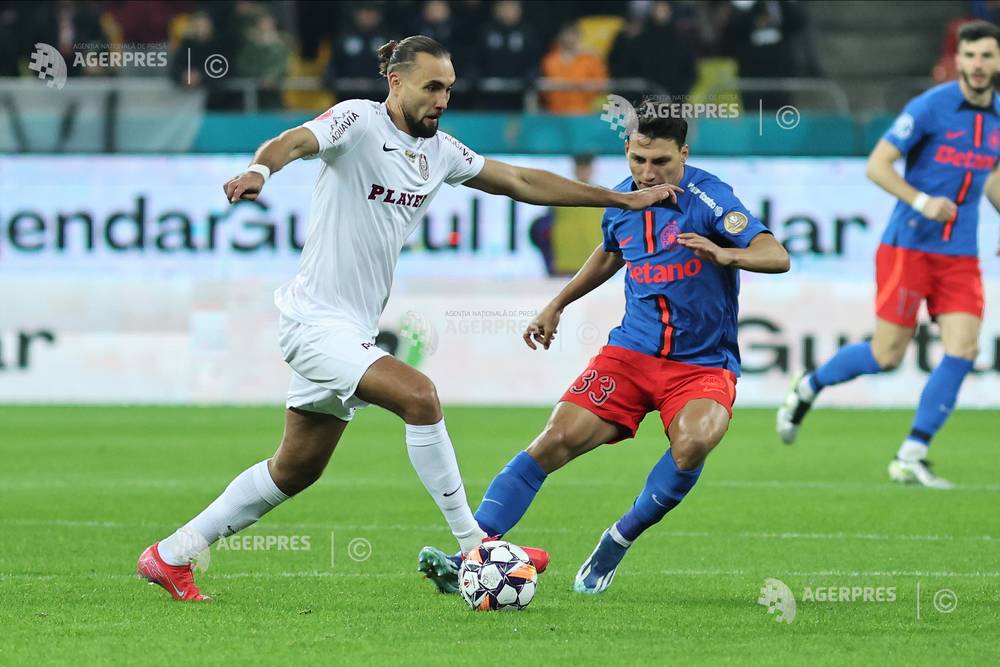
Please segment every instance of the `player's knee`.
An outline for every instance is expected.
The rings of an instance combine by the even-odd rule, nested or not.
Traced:
[[[532,444],[527,451],[539,464],[547,472],[551,472],[563,466],[577,455],[578,445],[565,428],[557,425],[550,424]]]
[[[675,437],[671,444],[672,453],[675,463],[679,469],[684,470],[694,469],[701,465],[721,439],[722,435],[711,431],[683,433]]]
[[[906,343],[898,345],[890,345],[880,348],[873,347],[873,355],[881,370],[884,371],[890,371],[899,367],[902,362],[906,349]]]
[[[327,458],[318,459],[302,458],[293,461],[279,456],[274,456],[269,463],[269,471],[276,486],[286,495],[293,496],[312,485],[321,476],[327,462]]]
[[[890,371],[895,369],[900,366],[905,355],[910,339],[909,337],[901,337],[895,338],[891,336],[882,336],[876,335],[871,344],[872,353],[881,370],[884,371]]]
[[[946,353],[951,356],[957,357],[971,361],[975,361],[979,353],[979,347],[977,341],[971,341],[969,342],[960,344],[955,346],[950,349],[946,346]]]
[[[434,384],[429,378],[421,377],[419,381],[415,382],[408,393],[407,400],[402,409],[401,417],[407,424],[418,425],[433,424],[441,421],[442,415],[439,399]]]

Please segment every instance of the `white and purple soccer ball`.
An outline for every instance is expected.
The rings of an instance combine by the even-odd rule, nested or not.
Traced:
[[[482,544],[467,554],[459,571],[459,584],[462,597],[473,610],[484,611],[508,609],[521,610],[528,606],[534,596],[537,583],[537,572],[529,557],[520,547],[504,541],[489,541]]]

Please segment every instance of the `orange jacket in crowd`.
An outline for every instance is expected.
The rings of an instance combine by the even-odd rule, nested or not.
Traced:
[[[577,53],[570,59],[565,59],[557,47],[542,60],[542,76],[549,78],[570,81],[606,81],[608,77],[606,65],[599,57],[586,53]],[[543,93],[543,103],[547,111],[560,114],[584,114],[593,112],[596,99],[603,95],[599,92],[566,91]]]

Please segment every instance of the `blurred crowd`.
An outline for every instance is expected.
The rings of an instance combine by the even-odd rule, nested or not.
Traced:
[[[536,99],[542,110],[568,114],[592,112],[609,88],[626,96],[647,91],[682,98],[697,81],[699,60],[729,58],[743,77],[817,76],[820,72],[805,36],[808,25],[808,3],[791,0],[739,0],[716,2],[634,0],[630,1],[578,2],[445,0],[373,2],[270,1],[196,2],[186,0],[13,2],[0,0],[0,76],[31,76],[26,66],[34,43],[52,44],[69,62],[81,45],[170,51],[168,68],[70,67],[70,76],[171,76],[179,85],[207,88],[210,109],[240,109],[246,101],[235,82],[253,81],[258,108],[321,108],[338,99],[357,97],[384,99],[385,86],[377,74],[376,48],[385,42],[412,34],[428,34],[451,50],[460,81],[454,103],[465,109],[523,110],[526,90],[540,90]],[[226,76],[213,78],[199,65],[217,53],[227,60]]]
[[[169,76],[181,86],[206,88],[210,109],[243,109],[247,82],[252,84],[258,109],[319,109],[339,99],[358,97],[384,99],[386,85],[377,75],[376,47],[411,34],[426,34],[443,43],[451,51],[460,81],[453,103],[461,109],[520,110],[534,98],[541,110],[569,114],[594,112],[609,90],[631,98],[641,91],[683,98],[706,79],[737,76],[743,78],[822,77],[811,33],[810,2],[795,0],[736,0],[704,2],[690,0],[560,1],[397,0],[386,2],[257,1],[197,2],[188,0],[12,2],[0,0],[0,76],[33,76],[26,66],[34,43],[43,42],[56,47],[69,62],[80,44],[124,45],[131,49],[165,49],[172,53],[166,68],[132,68],[70,67],[70,76]],[[226,75],[215,78],[200,65],[213,55],[225,57]],[[984,12],[992,11],[993,2],[980,2]]]

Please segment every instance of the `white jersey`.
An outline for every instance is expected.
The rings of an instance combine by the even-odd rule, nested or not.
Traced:
[[[313,326],[349,321],[374,336],[390,292],[394,270],[402,248],[443,182],[456,186],[477,175],[484,165],[484,158],[441,130],[429,139],[411,137],[393,124],[383,103],[364,100],[346,100],[304,125],[316,136],[320,149],[316,156],[323,162],[312,194],[307,237],[296,277],[275,292],[275,304],[286,317]]]

